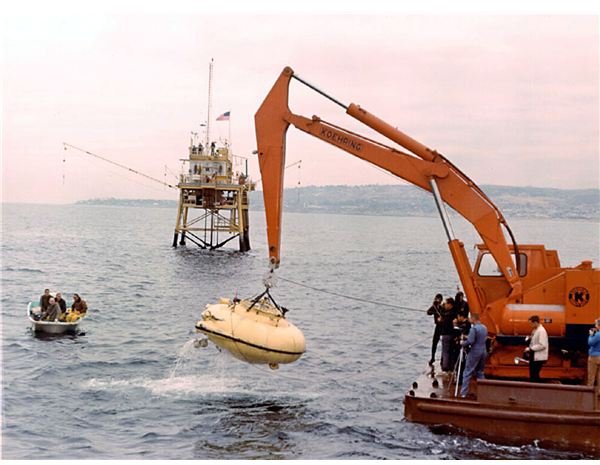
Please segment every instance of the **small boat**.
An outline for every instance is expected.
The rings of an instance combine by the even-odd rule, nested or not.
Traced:
[[[201,318],[195,325],[197,331],[204,333],[210,341],[220,348],[228,351],[237,359],[253,364],[268,364],[270,368],[275,369],[281,364],[291,363],[299,359],[305,351],[305,339],[303,333],[284,317],[285,309],[280,308],[266,298],[259,298],[251,300],[245,300],[221,298],[219,304],[208,304],[202,313]]]
[[[70,333],[71,334],[76,332],[79,324],[85,318],[86,314],[81,315],[77,320],[69,322],[64,321],[48,321],[36,320],[35,317],[41,316],[41,307],[39,301],[32,301],[28,303],[27,312],[27,316],[31,324],[32,330],[37,333],[55,334],[54,335]]]

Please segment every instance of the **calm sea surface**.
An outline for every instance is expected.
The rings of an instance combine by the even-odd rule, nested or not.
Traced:
[[[3,205],[2,221],[2,459],[386,459],[581,458],[581,454],[539,449],[533,443],[510,448],[463,436],[438,434],[423,426],[403,420],[403,395],[428,360],[432,320],[424,314],[434,294],[454,295],[458,283],[438,218],[415,218],[288,214],[284,218],[283,258],[279,276],[295,282],[341,294],[412,308],[404,310],[359,302],[313,290],[282,279],[272,292],[277,302],[289,308],[288,318],[305,332],[307,352],[299,361],[276,370],[244,364],[212,346],[194,349],[194,325],[205,305],[223,297],[250,297],[260,293],[267,266],[263,212],[251,212],[251,252],[242,255],[234,250],[207,253],[194,246],[171,248],[176,212],[169,209],[92,206]],[[575,265],[585,258],[600,262],[598,223],[579,221],[521,220],[510,222],[518,240],[557,248],[564,265]],[[38,339],[31,333],[26,316],[27,301],[38,298],[46,287],[70,296],[77,291],[92,309],[82,325],[84,335]],[[471,252],[476,237],[471,228],[455,219],[455,230]]]

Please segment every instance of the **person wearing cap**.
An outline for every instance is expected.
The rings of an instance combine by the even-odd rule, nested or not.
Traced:
[[[529,318],[529,321],[533,329],[529,341],[529,345],[525,350],[525,352],[529,352],[529,364],[530,382],[541,382],[540,373],[542,367],[548,359],[549,349],[549,345],[547,331],[541,323],[538,315],[534,315]]]
[[[589,330],[588,345],[589,349],[588,354],[588,358],[587,375],[588,373],[587,385],[592,386],[597,385],[597,388],[600,388],[600,318],[595,320],[595,327]]]

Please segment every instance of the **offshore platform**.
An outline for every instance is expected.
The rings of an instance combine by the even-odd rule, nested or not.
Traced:
[[[255,184],[248,178],[248,167],[246,158],[244,172],[233,170],[233,158],[243,159],[232,154],[230,137],[224,142],[211,141],[210,135],[211,107],[211,96],[213,61],[209,67],[208,111],[204,144],[200,141],[198,134],[193,131],[190,141],[188,158],[182,159],[183,167],[178,183],[179,197],[173,243],[173,247],[186,244],[186,239],[204,249],[215,250],[237,237],[239,241],[239,250],[243,252],[250,251],[248,203],[248,192],[255,189]],[[217,118],[217,121],[225,121],[229,124],[230,112],[227,112]]]
[[[231,144],[230,125],[227,139],[217,141],[211,140],[210,132],[211,112],[211,96],[213,61],[209,67],[208,106],[207,122],[200,125],[206,128],[204,142],[200,141],[198,133],[192,132],[189,149],[188,158],[182,159],[183,167],[176,186],[148,175],[123,164],[65,142],[63,143],[64,149],[71,148],[170,188],[179,190],[179,196],[173,246],[185,245],[187,239],[203,249],[216,250],[237,237],[239,241],[239,250],[243,252],[250,250],[248,202],[248,192],[255,189],[255,183],[251,181],[248,175],[248,159],[232,154]],[[216,118],[217,121],[230,121],[230,111]],[[243,173],[241,164],[245,161]],[[165,165],[165,180],[167,175]],[[234,166],[240,167],[234,171]],[[67,160],[63,156],[63,163]]]
[[[233,156],[228,142],[220,146],[214,141],[204,145],[197,140],[197,134],[192,133],[189,150],[189,158],[183,159],[184,169],[177,186],[179,190],[179,198],[173,243],[173,247],[186,244],[186,239],[204,249],[218,249],[235,238],[239,238],[239,250],[243,252],[250,250],[248,203],[248,192],[254,189],[254,184],[249,180],[246,161],[245,173],[233,171]]]

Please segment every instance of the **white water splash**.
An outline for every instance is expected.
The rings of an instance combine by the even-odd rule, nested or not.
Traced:
[[[83,388],[91,390],[113,390],[143,388],[147,390],[154,395],[180,395],[219,394],[236,392],[241,390],[242,388],[238,379],[207,375],[188,375],[184,376],[171,376],[161,379],[135,378],[126,380],[112,379],[99,379],[93,378],[82,383]]]
[[[198,374],[177,375],[184,367],[186,363],[196,355],[198,350],[195,346],[197,338],[193,338],[183,344],[177,353],[177,359],[168,376],[160,379],[136,378],[119,380],[114,378],[102,379],[93,378],[84,382],[82,386],[87,389],[95,390],[143,388],[155,395],[219,394],[236,392],[242,389],[241,383],[238,379],[229,377],[225,367],[222,353],[214,360],[215,364],[212,368],[210,373],[205,372]]]
[[[195,352],[196,348],[195,347],[196,338],[192,338],[184,344],[179,350],[177,354],[177,359],[173,368],[170,373],[169,378],[174,378],[177,370],[181,368],[184,363],[189,359],[191,354]]]

